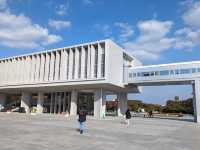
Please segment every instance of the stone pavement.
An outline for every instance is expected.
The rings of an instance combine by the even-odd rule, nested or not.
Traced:
[[[78,127],[77,118],[64,118],[63,116],[55,115],[38,115],[34,116],[22,114],[10,114],[0,113],[0,150],[71,150],[200,150],[200,125],[192,122],[180,121],[163,119],[133,118],[129,127],[123,124],[123,118],[110,118],[103,120],[96,120],[90,117],[87,122],[87,131],[81,136],[77,130]]]

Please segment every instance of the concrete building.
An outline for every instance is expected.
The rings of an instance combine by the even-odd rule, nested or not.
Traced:
[[[138,88],[135,86],[125,86],[124,82],[126,66],[133,67],[141,64],[139,61],[127,53],[120,47],[110,40],[103,40],[94,42],[77,45],[45,51],[31,54],[1,59],[0,60],[0,104],[4,105],[16,102],[15,104],[25,108],[26,112],[29,113],[32,107],[37,107],[37,112],[40,113],[46,112],[47,113],[62,113],[68,112],[72,115],[76,115],[78,111],[84,107],[89,113],[97,118],[101,118],[105,113],[105,102],[107,94],[114,94],[118,95],[119,104],[118,115],[120,115],[124,113],[127,107],[127,92],[138,92]]]
[[[170,85],[189,84],[193,86],[194,104],[194,114],[196,122],[200,122],[200,61],[181,63],[166,64],[149,66],[142,66],[141,62],[134,57],[128,54],[126,51],[110,40],[103,40],[94,42],[77,45],[40,52],[26,55],[0,59],[0,106],[4,106],[8,104],[24,107],[27,113],[29,113],[31,108],[36,107],[37,109],[37,113],[51,113],[56,114],[68,112],[71,115],[77,115],[78,111],[83,108],[87,110],[90,115],[94,115],[96,118],[100,118],[105,115],[106,107],[106,95],[113,94],[117,94],[118,106],[118,110],[117,111],[119,116],[124,114],[127,108],[127,93],[138,93],[140,90],[140,86],[161,85]]]

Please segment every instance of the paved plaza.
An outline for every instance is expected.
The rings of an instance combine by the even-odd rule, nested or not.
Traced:
[[[77,119],[73,118],[66,118],[60,115],[38,115],[34,116],[22,114],[8,114],[0,113],[0,149],[3,150],[74,150],[200,150],[200,125],[192,122],[163,119],[133,118],[129,127],[125,126],[122,122],[123,118],[107,118],[104,120],[96,120],[90,117],[87,122],[87,129],[84,135],[80,135],[78,131],[77,132],[78,126]]]

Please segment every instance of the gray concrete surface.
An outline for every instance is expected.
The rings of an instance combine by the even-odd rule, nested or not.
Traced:
[[[96,120],[90,117],[87,122],[87,131],[81,136],[77,130],[78,126],[77,119],[73,118],[69,118],[67,119],[62,116],[44,115],[40,115],[34,116],[22,114],[8,114],[0,113],[0,150],[71,150],[200,150],[200,125],[192,122],[181,121],[162,119],[136,118],[132,118],[130,127],[125,126],[122,122],[123,118],[108,118],[105,120]]]

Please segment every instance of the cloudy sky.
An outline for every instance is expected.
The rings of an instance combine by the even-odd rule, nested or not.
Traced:
[[[190,0],[155,0],[153,1],[145,0],[73,0],[0,0],[0,58],[10,56],[59,47],[80,43],[109,38],[114,41],[141,60],[144,65],[177,62],[196,60],[200,60],[200,1]],[[172,98],[176,95],[186,98],[191,96],[191,86],[171,86],[167,87],[148,87],[143,89],[143,94],[137,95],[133,95],[130,97],[144,100],[148,102],[164,103],[164,100]]]

